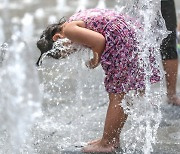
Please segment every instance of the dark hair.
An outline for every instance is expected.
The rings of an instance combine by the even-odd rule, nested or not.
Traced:
[[[47,27],[43,32],[40,37],[40,38],[37,42],[37,46],[38,48],[41,52],[41,54],[36,64],[39,66],[40,65],[39,63],[41,58],[43,54],[52,49],[53,45],[54,42],[52,38],[55,33],[56,35],[56,33],[61,31],[61,27],[60,26],[67,21],[65,19],[64,17],[60,19],[58,23],[52,24]],[[59,58],[55,55],[57,54],[54,54],[48,53],[48,56],[50,56],[56,59],[57,59]]]

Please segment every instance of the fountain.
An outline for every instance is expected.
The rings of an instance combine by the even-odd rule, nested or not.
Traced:
[[[6,34],[6,38],[2,41],[7,43],[3,43],[0,48],[0,72],[1,70],[0,78],[0,82],[1,86],[0,91],[0,112],[1,116],[0,120],[1,124],[0,129],[1,134],[0,147],[0,153],[15,154],[24,153],[35,153],[31,146],[32,142],[32,138],[30,134],[30,130],[36,118],[41,115],[41,95],[39,89],[39,81],[37,71],[33,62],[31,50],[27,44],[32,38],[34,33],[33,20],[32,16],[29,14],[25,14],[21,24],[22,30],[20,30],[19,23],[16,26],[15,22],[11,28],[1,27],[2,29],[7,30],[12,29]],[[4,11],[4,19],[9,15],[9,9]],[[11,19],[7,18],[4,22],[6,23],[10,23]],[[8,1],[5,1],[8,8]],[[13,18],[13,22],[17,19]],[[7,36],[10,35],[10,38]]]
[[[1,153],[13,153],[17,154],[23,151],[23,146],[27,147],[25,148],[28,152],[33,152],[28,143],[32,140],[27,140],[28,136],[28,131],[36,118],[40,112],[40,94],[39,90],[37,72],[33,66],[34,62],[28,58],[32,56],[25,42],[21,41],[17,33],[12,36],[12,40],[5,43],[1,47],[1,62],[0,71],[1,69],[0,82],[1,86],[0,90],[0,94],[1,110],[0,109],[1,116],[0,120],[1,124],[0,130],[2,135],[5,142],[1,144]]]
[[[66,153],[79,152],[81,147],[88,141],[101,136],[103,128],[108,99],[107,93],[105,91],[103,83],[103,71],[100,66],[94,70],[88,70],[84,63],[92,56],[89,50],[80,47],[78,51],[66,59],[56,60],[47,57],[42,66],[38,70],[38,75],[35,69],[31,51],[37,50],[34,46],[34,34],[37,29],[34,28],[34,19],[31,13],[24,14],[23,20],[18,20],[21,24],[22,29],[17,25],[12,26],[13,32],[10,41],[1,45],[0,52],[0,68],[1,72],[0,77],[0,100],[1,104],[0,111],[1,115],[0,122],[4,124],[0,126],[0,153],[15,154],[22,153],[41,154],[50,153],[54,154],[59,153]],[[129,116],[121,137],[122,142],[121,144],[125,153],[143,153],[148,154],[153,152],[156,141],[157,130],[162,116],[160,111],[160,107],[165,90],[162,81],[159,85],[151,86],[147,79],[147,89],[144,97],[140,98],[132,92],[126,95],[126,98],[123,103],[126,109],[126,100],[134,105],[128,108]],[[140,43],[140,47],[146,49],[141,53],[146,62],[146,55],[147,49],[151,44],[157,51],[159,48],[159,43],[167,34],[161,15],[158,11],[160,8],[159,4],[160,0],[157,1],[145,0],[140,1],[136,0],[121,0],[119,6],[118,11],[122,12],[125,11],[132,17],[139,17],[139,23],[145,22],[143,35],[137,36],[143,40]],[[66,9],[68,0],[57,0],[57,7],[54,6],[58,11],[61,10],[68,14],[70,9]],[[41,18],[50,17],[47,19],[56,20],[50,13],[46,15],[44,10],[40,9],[35,12],[35,17],[40,20],[42,28]],[[104,4],[105,1],[97,1],[102,4],[97,6],[101,8],[107,7]],[[158,20],[160,27],[151,29]],[[82,2],[84,8],[88,7],[88,3]],[[161,62],[157,60],[157,67],[161,67]],[[168,135],[172,138],[175,133]],[[43,91],[43,98],[41,98],[41,91]],[[11,2],[6,0],[6,5]],[[26,33],[27,28],[30,35]],[[147,71],[147,78],[150,73]],[[149,66],[145,63],[149,71]],[[3,18],[3,24],[6,24]],[[153,33],[147,33],[152,30]],[[159,54],[157,54],[157,59],[159,58]],[[161,72],[163,78],[164,72]],[[38,120],[34,123],[38,116]],[[180,139],[177,135],[176,139]],[[4,18],[8,17],[5,14]],[[38,79],[40,76],[40,82]]]
[[[5,41],[5,37],[3,27],[3,22],[1,18],[0,19],[0,44],[1,44]]]
[[[97,84],[89,77],[91,73],[84,68],[83,54],[88,54],[80,49],[79,52],[61,61],[58,61],[52,66],[50,58],[46,61],[40,70],[43,77],[43,84],[45,95],[44,105],[46,106],[46,113],[44,113],[44,118],[38,125],[39,132],[49,129],[53,129],[48,133],[53,135],[48,138],[54,139],[54,133],[52,132],[56,132],[58,136],[63,136],[60,132],[63,132],[70,128],[69,132],[75,132],[78,128],[78,122],[72,117],[75,116],[80,121],[86,124],[89,117],[85,116],[85,112],[87,112],[83,107],[88,108],[88,112],[93,112],[97,112],[96,108],[93,104],[89,105],[81,103],[86,101],[91,102],[95,99],[90,99],[86,92],[95,96],[95,93],[100,92],[96,99],[101,99],[99,105],[103,106],[107,99],[101,84],[98,88],[97,86],[99,81],[102,83],[102,79],[96,80]],[[151,68],[146,62],[149,55],[148,56],[150,46],[154,49],[152,54],[158,51],[161,41],[167,34],[164,23],[161,19],[161,15],[159,11],[160,7],[158,2],[154,3],[149,2],[140,2],[134,0],[136,7],[134,7],[127,5],[122,9],[120,9],[122,13],[125,9],[129,11],[128,14],[133,17],[138,17],[140,23],[145,22],[143,35],[138,36],[143,41],[140,41],[139,48],[144,50],[140,53],[147,71],[146,74],[146,89],[144,97],[140,98],[132,93],[126,95],[124,102],[127,101],[134,105],[127,111],[130,115],[129,117],[131,125],[122,135],[123,143],[125,148],[123,150],[127,153],[133,153],[138,150],[146,154],[153,152],[153,145],[156,141],[157,130],[162,117],[160,110],[160,105],[162,101],[162,97],[165,95],[164,90],[162,87],[163,83],[155,87],[151,86],[149,79]],[[54,103],[58,103],[56,108],[61,108],[57,116],[61,117],[65,111],[68,119],[64,120],[58,120],[58,123],[63,123],[63,126],[58,126],[54,127],[55,123],[55,119],[51,122],[49,115],[57,109],[52,109]],[[76,143],[79,142],[74,137],[78,138],[80,137],[70,133],[68,137],[58,138],[58,140],[62,143],[58,150],[66,150],[73,145],[68,142],[69,138]],[[162,65],[160,59],[160,53],[155,56],[158,62],[154,65],[162,70]],[[160,27],[156,29],[149,29],[151,24],[155,25],[157,21]],[[47,144],[48,140],[44,141],[42,140],[37,141],[37,145],[42,144]],[[100,76],[102,70],[98,69],[95,76]],[[81,113],[76,113],[76,112],[81,105]],[[42,121],[47,121],[46,127],[43,125]],[[160,72],[162,79],[164,76],[163,71]],[[87,89],[89,83],[92,90]],[[88,85],[85,80],[85,79],[89,80]],[[75,106],[74,111],[71,106],[71,105]],[[157,11],[157,16],[153,14]],[[47,145],[49,150],[51,145]],[[92,134],[86,134],[86,136],[91,135],[92,137]],[[138,7],[139,11],[132,9],[137,9]],[[149,30],[153,32],[149,34]],[[76,86],[76,90],[72,88]],[[124,105],[124,109],[128,106]],[[87,130],[87,128],[83,128],[81,129]],[[68,105],[66,107],[62,104]],[[132,21],[131,25],[134,25]],[[142,34],[140,31],[138,34]],[[103,101],[101,97],[104,97]],[[71,113],[68,112],[70,109]]]
[[[56,0],[57,6],[56,5],[56,10],[61,12],[62,14],[71,10],[71,9],[67,4],[67,0]]]
[[[25,13],[25,14],[21,21],[22,27],[22,37],[25,42],[30,42],[28,41],[32,40],[34,32],[34,20],[33,16],[29,13]]]
[[[121,8],[117,7],[119,11],[120,9],[120,13],[126,13],[132,18],[128,21],[132,26],[133,24],[137,25],[137,23],[141,25],[142,29],[137,29],[139,44],[139,48],[141,52],[139,53],[142,58],[141,64],[145,67],[146,79],[145,84],[146,82],[146,88],[144,96],[141,98],[131,93],[127,95],[124,101],[131,102],[132,107],[123,106],[128,109],[130,117],[131,128],[124,132],[123,137],[124,142],[125,140],[124,151],[127,153],[134,153],[138,149],[146,154],[150,154],[153,150],[153,146],[156,142],[156,138],[158,128],[162,117],[160,109],[161,102],[163,101],[163,97],[166,93],[163,87],[164,83],[163,82],[164,74],[161,59],[160,52],[159,52],[161,41],[169,34],[165,26],[165,23],[162,17],[161,12],[160,5],[161,1],[142,1],[136,0],[132,1],[130,0],[128,1],[119,1]],[[154,87],[150,84],[151,66],[147,63],[149,56],[149,50],[152,50],[152,54],[156,57],[156,63],[154,63],[157,68],[160,68],[161,72],[160,72],[162,80],[158,86]],[[137,18],[137,21],[133,20],[133,18]],[[133,136],[130,134],[134,134]]]
[[[38,8],[35,12],[34,16],[39,19],[41,19],[45,17],[45,14],[43,9],[42,8]]]
[[[97,5],[96,8],[102,8],[102,9],[106,8],[106,5],[105,0],[99,0]]]
[[[79,0],[78,2],[78,6],[76,10],[76,12],[83,10],[85,10],[87,6],[89,0]]]

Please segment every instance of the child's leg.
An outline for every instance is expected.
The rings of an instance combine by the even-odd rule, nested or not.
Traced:
[[[102,141],[105,142],[113,143],[114,141],[118,141],[119,144],[119,136],[126,120],[127,119],[127,115],[125,114],[122,105],[121,107],[121,102],[124,97],[124,94],[115,94],[111,93],[110,95],[109,93],[109,99],[110,101],[109,106],[107,112],[105,124],[103,136]]]
[[[94,143],[89,145],[82,150],[85,152],[109,152],[113,151],[115,147],[119,144],[119,139],[120,133],[122,129],[127,118],[127,116],[124,112],[123,108],[121,106],[121,102],[124,97],[124,93],[118,94],[116,94],[110,93],[109,96],[110,103],[108,108],[105,123],[104,130],[102,139]]]

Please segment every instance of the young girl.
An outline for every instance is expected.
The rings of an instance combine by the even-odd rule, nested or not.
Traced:
[[[97,67],[100,63],[105,73],[105,78],[104,82],[106,90],[109,95],[109,104],[106,117],[103,135],[100,139],[91,142],[85,147],[83,149],[84,152],[110,152],[114,151],[119,146],[120,142],[120,134],[124,124],[127,118],[127,116],[121,106],[121,102],[125,95],[127,93],[131,90],[135,90],[139,93],[145,89],[144,77],[145,75],[144,70],[139,64],[138,53],[139,51],[137,47],[138,42],[137,41],[135,29],[125,21],[126,17],[122,15],[115,11],[106,9],[91,9],[79,12],[70,17],[68,21],[55,24],[49,26],[43,33],[40,39],[37,43],[38,48],[41,50],[41,55],[52,49],[53,43],[59,39],[67,38],[73,42],[86,46],[92,49],[93,53],[93,57],[87,64],[89,68],[93,68]],[[152,66],[152,75],[150,79],[151,83],[155,83],[159,81],[160,77],[158,74],[158,69]],[[59,58],[61,55],[57,53],[56,55],[49,55],[55,58]],[[150,60],[152,64],[154,58],[150,56]],[[40,57],[37,63],[39,66]]]

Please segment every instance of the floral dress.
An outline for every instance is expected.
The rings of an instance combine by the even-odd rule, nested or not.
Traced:
[[[144,90],[145,86],[145,75],[144,70],[139,64],[137,42],[136,36],[135,29],[125,21],[125,16],[113,10],[105,9],[99,9],[89,9],[82,11],[76,13],[69,18],[68,22],[73,21],[84,21],[86,25],[86,28],[97,32],[102,34],[106,38],[106,43],[105,48],[101,57],[101,61],[100,62],[105,73],[105,78],[104,82],[105,86],[107,92],[112,93],[119,93],[124,92],[126,93],[131,90]],[[160,76],[158,75],[159,69],[152,66],[152,74],[150,78],[150,82],[153,83],[160,81]],[[152,63],[154,59],[152,56],[149,60],[149,63]]]

